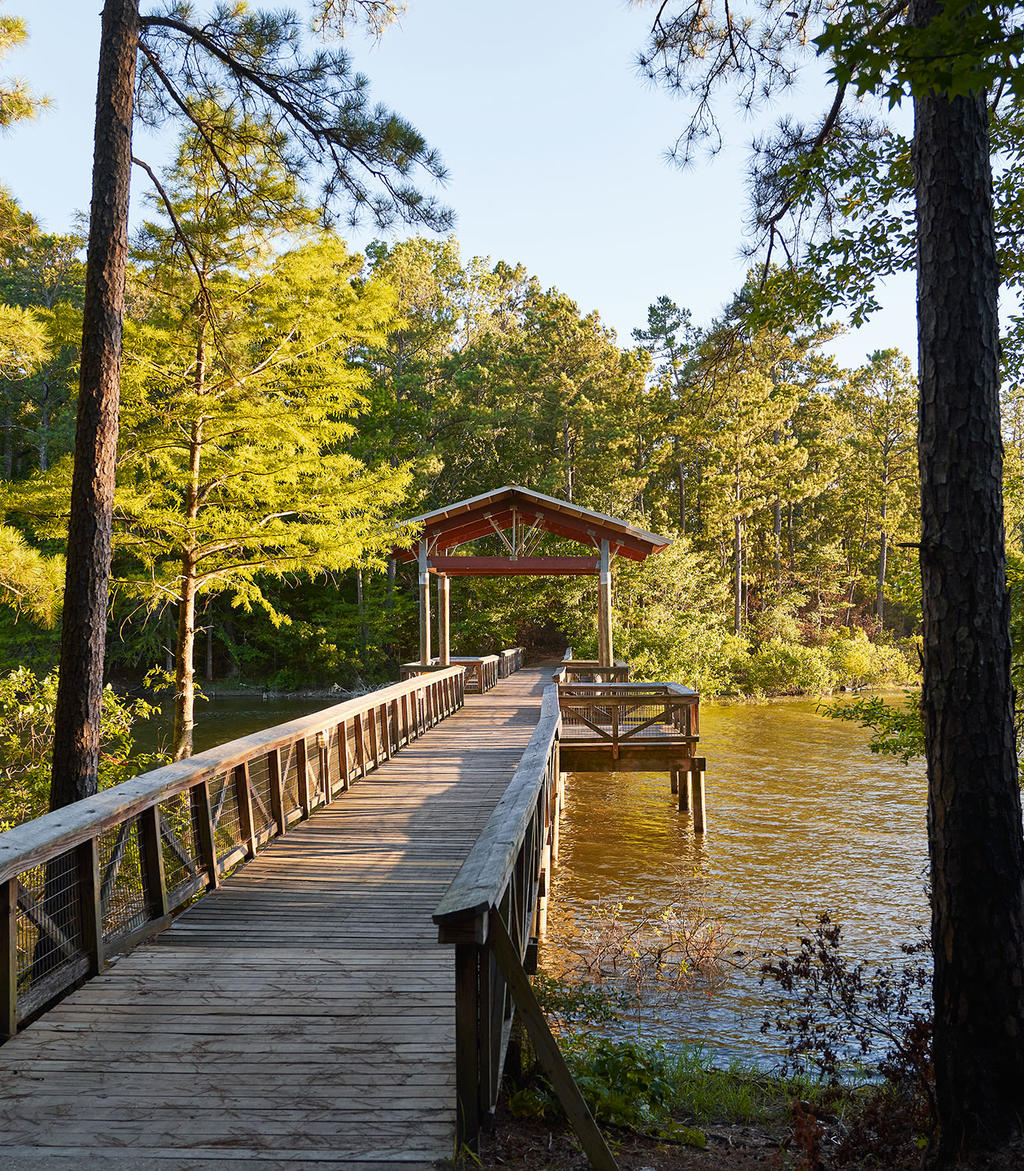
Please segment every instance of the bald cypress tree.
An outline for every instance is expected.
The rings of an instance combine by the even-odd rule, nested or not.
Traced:
[[[283,164],[319,182],[321,210],[326,217],[341,208],[353,219],[365,214],[383,226],[399,218],[439,228],[449,225],[450,214],[410,182],[414,170],[434,180],[444,177],[440,161],[410,124],[382,107],[369,105],[366,78],[354,71],[348,53],[335,49],[308,50],[300,17],[293,13],[267,13],[241,4],[219,4],[200,22],[192,4],[175,0],[152,12],[138,0],[105,0],[101,27],[91,212],[74,469],[70,501],[67,570],[55,730],[51,808],[57,808],[96,791],[119,401],[133,123],[137,116],[150,125],[180,119],[202,137],[229,185],[239,181],[231,169],[232,111],[241,110],[265,130],[264,147],[280,156]],[[311,0],[310,13],[325,34],[362,15],[378,27],[394,9],[378,0]]]

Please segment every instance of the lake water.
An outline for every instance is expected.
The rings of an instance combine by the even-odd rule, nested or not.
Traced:
[[[646,1007],[641,1022],[645,1035],[701,1044],[720,1057],[756,1058],[764,1054],[766,1041],[760,1032],[765,993],[757,979],[763,950],[794,942],[823,910],[843,923],[847,954],[854,959],[883,960],[900,956],[900,945],[920,940],[929,921],[926,891],[926,785],[923,761],[907,765],[869,753],[865,730],[817,715],[814,701],[778,700],[760,704],[701,705],[701,752],[707,759],[707,833],[695,837],[689,815],[678,813],[665,774],[571,774],[542,966],[553,973],[580,967],[580,955],[608,945],[620,926],[649,941],[657,929],[643,924],[673,906],[685,919],[710,918],[723,961],[713,989],[698,980],[680,991],[669,990]]]
[[[770,1041],[759,1034],[765,994],[757,978],[763,950],[793,942],[821,910],[843,922],[848,955],[856,959],[883,960],[898,956],[900,945],[920,939],[927,925],[925,808],[926,790],[923,761],[906,766],[868,751],[868,733],[850,724],[821,718],[813,701],[784,699],[757,704],[702,704],[701,752],[707,759],[707,833],[695,837],[688,814],[679,814],[665,774],[573,774],[568,777],[560,856],[550,902],[548,937],[540,957],[543,969],[554,972],[579,967],[581,953],[608,945],[617,924],[628,932],[673,907],[687,920],[703,913],[713,921],[722,955],[721,978],[711,990],[700,981],[646,1000],[641,1022],[645,1035],[703,1045],[719,1056],[761,1057]],[[197,706],[197,750],[329,706],[327,699],[263,699],[255,697],[219,698]],[[653,931],[639,927],[640,942]]]

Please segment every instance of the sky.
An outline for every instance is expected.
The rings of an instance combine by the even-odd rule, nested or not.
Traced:
[[[712,160],[699,159],[685,172],[666,161],[666,153],[687,120],[687,106],[643,80],[634,66],[654,9],[617,0],[520,0],[514,5],[485,0],[408,0],[407,13],[376,43],[356,35],[349,44],[356,66],[371,79],[371,96],[408,118],[441,153],[450,175],[441,196],[456,211],[456,234],[464,257],[481,255],[525,265],[545,285],[570,294],[584,313],[596,309],[624,346],[646,319],[647,306],[664,293],[691,310],[697,323],[708,324],[740,285],[748,262],[741,255],[746,210],[746,154],[756,127],[725,106],[726,148]],[[53,101],[36,121],[16,126],[0,140],[0,180],[51,232],[69,229],[76,211],[88,208],[101,0],[6,0],[5,9],[28,19],[30,40],[4,60],[4,72],[20,75]],[[835,342],[832,348],[844,365],[858,365],[874,349],[895,346],[916,357],[912,277],[898,278],[883,292],[883,309],[866,327]],[[172,139],[136,132],[134,152],[156,168],[169,157]],[[133,214],[137,219],[146,176],[133,174]],[[363,248],[378,232],[345,233],[354,247]],[[817,110],[821,93],[809,83],[807,117]]]

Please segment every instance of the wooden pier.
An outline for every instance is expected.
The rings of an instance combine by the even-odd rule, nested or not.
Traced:
[[[168,931],[121,958],[0,1047],[0,1165],[9,1171],[24,1167],[205,1168],[226,1164],[280,1168],[426,1166],[452,1155],[456,1139],[455,985],[452,948],[439,947],[432,914],[506,788],[537,726],[550,669],[513,674],[485,696],[474,696],[404,745],[378,739],[380,764],[361,778],[356,760],[347,792],[335,777],[336,798],[277,840],[177,918]],[[23,935],[33,929],[23,910],[16,911]],[[253,762],[257,754],[241,742],[239,752]],[[0,859],[0,874],[8,875],[13,862]],[[37,876],[21,870],[23,889]],[[374,695],[389,708],[386,689]]]
[[[614,1171],[613,1159],[558,1051],[526,980],[546,918],[567,769],[668,770],[682,810],[693,804],[694,830],[704,830],[703,759],[698,757],[697,695],[682,686],[630,682],[628,665],[612,658],[611,566],[615,555],[642,560],[668,541],[624,522],[513,485],[415,519],[419,527],[420,661],[403,665],[401,683],[163,767],[0,835],[0,1041],[0,1168],[203,1168],[219,1166],[371,1169],[430,1167],[475,1143],[482,1120],[496,1104],[511,1024],[517,1011],[594,1167]],[[496,573],[598,574],[598,660],[564,662],[554,683],[550,667],[522,670],[522,647],[480,656],[451,655],[448,578]],[[535,556],[543,533],[591,544],[597,557]],[[489,533],[501,540],[509,557],[451,553]],[[438,577],[438,658],[431,656],[430,574]]]

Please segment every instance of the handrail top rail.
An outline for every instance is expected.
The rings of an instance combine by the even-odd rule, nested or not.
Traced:
[[[551,745],[559,730],[561,722],[556,686],[551,685],[544,690],[538,723],[508,786],[434,912],[433,921],[439,925],[477,917],[496,905],[510,877],[523,835],[530,821],[545,774]]]
[[[84,799],[0,833],[0,883],[65,852],[137,814],[206,780],[241,764],[261,752],[269,752],[299,738],[322,731],[328,727],[384,703],[401,698],[426,685],[421,677],[387,685],[311,714],[236,739],[184,759],[156,768]],[[465,674],[462,667],[445,668],[453,678]],[[440,673],[432,673],[430,684],[437,682]]]
[[[573,669],[602,669],[607,670],[613,668],[621,668],[630,666],[627,661],[620,659],[616,659],[609,663],[603,663],[598,659],[563,659],[562,663],[566,668]]]
[[[630,682],[597,683],[581,682],[559,683],[559,696],[569,699],[576,698],[585,699],[592,697],[604,699],[630,698],[630,692],[640,692],[645,695],[667,694],[689,699],[699,699],[699,692],[684,685],[668,682]]]

